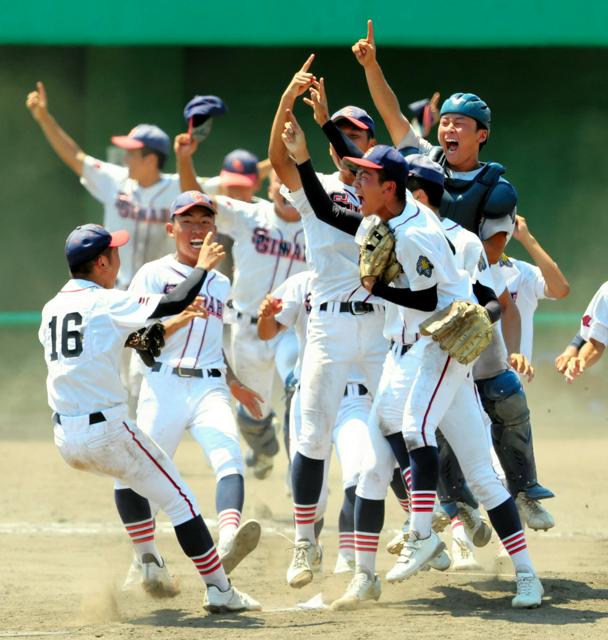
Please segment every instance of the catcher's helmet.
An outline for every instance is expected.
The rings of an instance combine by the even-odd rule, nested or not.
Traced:
[[[486,102],[473,93],[455,93],[448,98],[443,104],[440,111],[440,115],[451,113],[461,114],[473,118],[483,127],[489,130],[491,122],[491,111]]]

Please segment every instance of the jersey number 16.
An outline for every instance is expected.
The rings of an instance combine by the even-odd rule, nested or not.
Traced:
[[[82,334],[78,329],[82,324],[82,315],[77,312],[73,312],[66,315],[63,319],[61,326],[61,353],[63,357],[68,358],[78,357],[83,352],[83,338]],[[57,331],[58,317],[54,315],[48,325],[51,332],[51,351],[50,358],[52,362],[58,360],[57,341]]]

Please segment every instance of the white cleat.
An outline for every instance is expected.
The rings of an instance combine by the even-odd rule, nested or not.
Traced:
[[[225,542],[221,541],[218,545],[217,551],[224,568],[225,574],[229,575],[243,559],[256,548],[259,542],[261,534],[261,528],[259,523],[255,520],[248,520],[239,526],[232,537]]]
[[[399,555],[403,547],[409,536],[409,532],[401,531],[390,540],[386,547],[387,553],[394,555]]]
[[[522,523],[534,530],[542,530],[547,531],[555,526],[555,521],[551,514],[543,507],[539,501],[527,497],[525,493],[521,492],[516,496],[516,503],[519,510]]]
[[[131,563],[126,577],[121,588],[124,591],[130,591],[140,587],[142,583],[141,563],[139,561],[135,556]]]
[[[492,530],[488,523],[481,515],[478,509],[474,509],[469,505],[465,503],[457,502],[458,510],[458,516],[463,524],[465,531],[470,539],[476,547],[482,547],[488,544],[491,538]]]
[[[344,555],[339,553],[337,557],[336,564],[333,573],[336,574],[355,573],[356,565],[354,557],[348,557]]]
[[[274,466],[274,461],[272,456],[268,456],[262,453],[257,453],[255,458],[255,462],[253,466],[253,472],[254,476],[258,479],[264,479],[269,476]]]
[[[475,558],[472,545],[469,545],[466,541],[456,538],[452,539],[452,547],[451,547],[453,562],[453,569],[456,571],[467,571],[480,570],[481,566]]]
[[[432,530],[437,533],[441,533],[451,522],[450,518],[447,514],[441,507],[436,504],[433,511],[432,520]]]
[[[294,588],[302,588],[311,582],[313,578],[313,565],[320,566],[322,555],[321,545],[317,545],[308,540],[298,540],[295,545],[293,559],[287,571],[287,581],[290,586]]]
[[[160,565],[153,554],[147,553],[142,555],[141,568],[141,584],[144,590],[153,597],[160,598],[173,597],[177,595],[179,591],[174,584],[164,561]]]
[[[512,608],[525,608],[530,609],[540,607],[542,603],[542,597],[544,594],[544,589],[538,577],[531,572],[525,572],[521,571],[516,573],[517,592],[516,596],[512,599]]]
[[[321,544],[316,544],[314,551],[311,561],[311,567],[313,574],[317,574],[322,572],[323,566],[323,548]]]
[[[452,561],[449,555],[445,549],[437,555],[428,562],[427,566],[432,569],[439,571],[445,571],[449,569],[452,563]]]
[[[381,584],[378,575],[371,576],[364,572],[357,572],[348,586],[343,596],[333,602],[331,606],[332,610],[336,611],[357,609],[363,602],[372,600],[376,601],[380,598],[381,592]]]
[[[401,581],[417,572],[433,558],[446,549],[445,545],[433,531],[430,536],[419,540],[417,532],[410,532],[409,539],[405,543],[401,552],[399,558],[394,566],[386,575],[386,579],[390,582],[397,582]]]
[[[204,600],[204,609],[211,613],[230,613],[246,611],[257,611],[261,610],[261,605],[254,599],[232,586],[226,591],[222,592],[219,588],[214,585],[208,585]]]

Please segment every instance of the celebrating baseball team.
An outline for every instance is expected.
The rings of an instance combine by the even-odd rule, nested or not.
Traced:
[[[256,520],[242,521],[247,476],[263,480],[272,473],[277,454],[288,457],[287,493],[292,496],[295,531],[292,558],[285,558],[286,581],[294,590],[309,584],[322,570],[324,520],[337,514],[326,514],[329,470],[333,447],[341,468],[342,504],[338,517],[336,574],[345,574],[344,592],[330,608],[349,611],[382,596],[376,562],[388,488],[404,512],[399,532],[385,548],[395,559],[384,580],[399,583],[422,571],[479,570],[475,549],[487,545],[493,533],[500,539],[499,561],[512,563],[515,580],[514,608],[531,609],[542,604],[543,588],[526,542],[525,528],[547,531],[556,525],[545,503],[555,495],[539,481],[533,446],[531,417],[522,380],[532,380],[533,316],[540,299],[558,300],[569,294],[569,283],[517,212],[518,196],[500,163],[479,161],[492,129],[490,106],[474,93],[454,93],[440,105],[439,94],[410,104],[411,118],[406,117],[378,62],[372,21],[365,37],[351,47],[374,103],[391,140],[376,140],[376,123],[362,107],[350,105],[330,112],[325,83],[311,54],[282,91],[270,130],[267,161],[242,148],[229,152],[217,177],[200,178],[193,164],[216,119],[228,111],[217,96],[195,96],[184,108],[187,130],[173,141],[178,174],[162,173],[173,146],[168,135],[155,125],[142,124],[110,140],[125,153],[124,166],[89,157],[52,117],[43,83],[27,96],[27,106],[51,146],[104,208],[104,226],[84,223],[69,233],[64,250],[71,278],[44,307],[39,335],[48,368],[47,388],[56,445],[70,467],[113,477],[116,509],[134,548],[123,589],[142,589],[156,597],[171,597],[177,589],[154,536],[158,510],[168,515],[180,545],[205,583],[204,609],[213,613],[261,610],[261,603],[232,584],[228,576],[255,551],[263,531]],[[600,358],[608,340],[608,285],[603,284],[584,313],[579,333],[556,360],[556,369],[571,383]],[[217,537],[215,543],[192,492],[172,459],[186,431],[198,442],[216,478]],[[317,173],[301,122],[311,129],[313,120],[327,139],[335,173]],[[520,243],[530,256],[530,263],[507,256],[508,241]],[[220,241],[231,238],[231,277],[217,269],[227,253]],[[272,399],[278,376],[285,403]],[[436,124],[438,147],[427,141]],[[256,195],[267,178],[267,199]]]

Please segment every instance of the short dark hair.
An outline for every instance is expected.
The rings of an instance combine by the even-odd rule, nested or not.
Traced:
[[[487,141],[489,137],[489,130],[483,124],[476,120],[476,131],[480,130],[480,129],[488,131],[488,136],[485,141],[481,142],[479,147],[480,151],[487,143]]]
[[[95,263],[98,257],[102,255],[109,257],[113,248],[107,247],[94,258],[78,265],[72,266],[70,269],[70,273],[73,278],[78,278],[82,276],[86,276],[90,275],[93,269]]]
[[[167,155],[164,154],[156,150],[144,146],[141,150],[142,156],[146,156],[152,154],[153,154],[157,157],[157,161],[158,171],[162,171],[164,167],[167,160]]]
[[[441,204],[444,189],[440,184],[414,176],[410,176],[407,181],[407,188],[412,192],[419,189],[425,192],[431,206],[435,208],[439,208]]]
[[[392,181],[396,183],[396,196],[401,202],[405,202],[406,198],[406,182],[405,178],[402,180],[395,180],[394,178],[387,175],[384,169],[378,169],[379,182],[384,183],[382,182]]]

